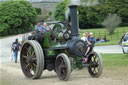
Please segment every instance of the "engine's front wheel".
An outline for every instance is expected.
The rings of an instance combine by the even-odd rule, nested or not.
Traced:
[[[58,55],[56,59],[55,66],[56,71],[57,75],[58,76],[60,80],[65,80],[65,81],[69,79],[71,71],[71,66],[70,61],[67,55],[63,53],[62,53]]]
[[[20,62],[22,70],[25,76],[32,79],[38,79],[41,75],[44,68],[44,56],[43,51],[40,45],[37,41],[33,40],[28,40],[30,41],[26,41],[23,45],[21,51],[20,58]]]

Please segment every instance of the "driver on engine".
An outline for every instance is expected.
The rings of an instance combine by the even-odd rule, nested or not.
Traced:
[[[45,33],[49,31],[47,27],[47,24],[45,22],[42,26],[40,23],[40,20],[39,22],[38,20],[37,25],[35,25],[35,39],[40,42],[42,41]]]
[[[38,24],[34,26],[36,27],[35,28],[36,34],[42,35],[40,34],[44,33],[48,31],[47,26],[47,24],[45,22],[42,26],[40,23],[40,21],[36,23]]]

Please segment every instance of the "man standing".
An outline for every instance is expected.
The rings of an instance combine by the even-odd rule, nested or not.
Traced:
[[[14,43],[13,41],[13,43],[11,48],[11,52],[12,50],[13,52],[15,63],[17,63],[18,52],[21,45],[19,43],[17,38]]]

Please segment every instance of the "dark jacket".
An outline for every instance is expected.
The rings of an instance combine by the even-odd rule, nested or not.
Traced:
[[[94,37],[89,37],[88,41],[90,42],[93,47],[94,47],[96,41]]]
[[[22,46],[17,42],[13,42],[11,49],[11,50],[15,51],[19,51],[19,47]]]

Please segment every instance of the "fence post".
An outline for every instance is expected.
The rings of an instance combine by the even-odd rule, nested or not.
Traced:
[[[107,31],[103,31],[105,32],[105,36],[107,40],[106,32]]]
[[[111,35],[111,41],[112,39],[112,33]]]
[[[123,35],[125,32],[124,27],[123,29]]]
[[[94,36],[96,39],[95,30],[94,32]]]
[[[117,40],[118,38],[118,30],[117,32]]]
[[[99,32],[99,38],[100,36],[100,30]]]

